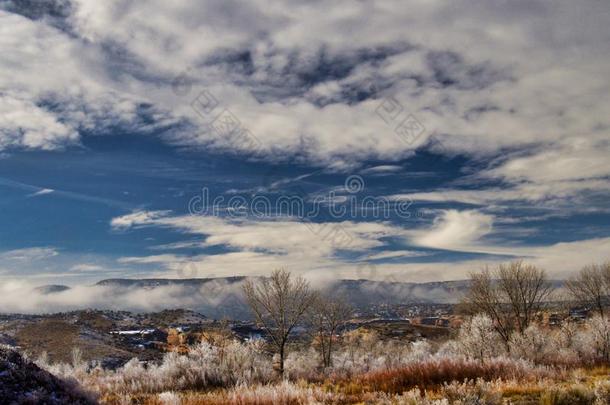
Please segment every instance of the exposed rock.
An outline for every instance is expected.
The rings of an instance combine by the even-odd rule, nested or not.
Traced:
[[[0,402],[7,405],[28,404],[39,404],[58,405],[63,404],[96,404],[94,397],[81,390],[76,382],[62,380],[42,369],[32,362],[25,359],[17,352],[7,347],[0,347]]]
[[[0,345],[14,346],[18,345],[17,344],[14,338],[11,336],[4,333],[0,333]]]

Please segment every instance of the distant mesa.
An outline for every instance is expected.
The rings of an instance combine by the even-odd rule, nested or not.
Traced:
[[[70,287],[63,285],[44,285],[42,286],[36,287],[34,290],[39,293],[47,295],[48,294],[50,294],[62,292],[70,289]]]
[[[328,284],[325,289],[331,289],[335,292],[344,294],[352,299],[354,304],[366,305],[368,302],[383,299],[400,302],[438,302],[442,303],[457,302],[461,295],[469,288],[469,280],[463,280],[419,283],[388,281],[375,281],[364,279],[341,279]],[[197,290],[212,285],[216,293],[220,294],[230,290],[232,285],[238,286],[249,277],[243,276],[234,276],[232,277],[175,279],[165,278],[133,279],[123,278],[103,279],[92,286],[109,288],[115,290],[129,289],[133,290],[142,289],[146,290],[164,287],[178,287]],[[37,292],[45,295],[63,292],[71,288],[64,285],[45,285],[35,288]]]
[[[123,279],[121,278],[101,280],[94,285],[98,286],[115,287],[140,288],[152,288],[166,286],[200,286],[215,280],[228,284],[239,282],[245,280],[246,276],[234,276],[236,277],[212,278],[200,278],[178,279],[150,278],[152,279]]]

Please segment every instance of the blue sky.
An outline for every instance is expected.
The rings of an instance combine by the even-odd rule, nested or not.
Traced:
[[[0,282],[82,284],[112,277],[209,277],[265,274],[280,266],[310,277],[388,279],[410,281],[463,279],[472,271],[497,262],[521,258],[545,268],[553,277],[562,278],[588,263],[610,259],[610,102],[610,5],[599,1],[464,2],[460,1],[318,2],[313,3],[204,1],[151,2],[66,0],[35,3],[0,0]],[[300,198],[304,207],[320,209],[306,219],[297,212],[276,210],[278,198]],[[215,213],[188,210],[205,189],[211,198],[224,198]],[[249,210],[256,197],[275,208],[260,216]],[[364,199],[389,207],[387,216],[373,215]],[[247,212],[226,206],[233,197]],[[347,207],[347,214],[333,215],[329,203],[339,211]]]

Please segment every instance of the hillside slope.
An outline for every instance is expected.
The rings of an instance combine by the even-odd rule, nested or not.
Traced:
[[[47,404],[51,405],[76,404],[88,405],[97,403],[92,397],[81,390],[76,383],[68,382],[60,379],[43,370],[33,363],[23,358],[19,353],[6,347],[0,346],[0,402],[4,404]]]

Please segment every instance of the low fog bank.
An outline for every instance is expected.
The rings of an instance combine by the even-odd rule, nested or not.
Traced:
[[[220,279],[201,285],[170,284],[153,286],[133,285],[122,285],[111,283],[88,286],[75,286],[70,288],[46,287],[39,287],[26,283],[8,283],[0,285],[0,312],[7,313],[40,314],[70,311],[84,309],[123,310],[135,312],[153,312],[169,309],[183,308],[195,310],[209,317],[220,318],[230,315],[242,317],[248,315],[241,299],[241,283],[230,283]]]
[[[8,282],[0,284],[0,312],[7,313],[39,314],[61,312],[84,309],[125,310],[135,312],[155,312],[160,310],[181,308],[194,310],[212,318],[248,319],[251,315],[243,299],[241,288],[246,278],[241,276],[232,278],[200,279],[146,279],[138,280],[116,279],[104,280],[92,286],[81,286],[67,287],[59,285],[37,286],[27,282]],[[316,289],[330,291],[335,295],[344,295],[355,307],[365,307],[373,303],[391,303],[396,304],[417,302],[438,303],[456,303],[467,288],[468,281],[460,281],[416,284],[412,283],[397,283],[362,280],[333,280],[322,286],[316,285]]]

